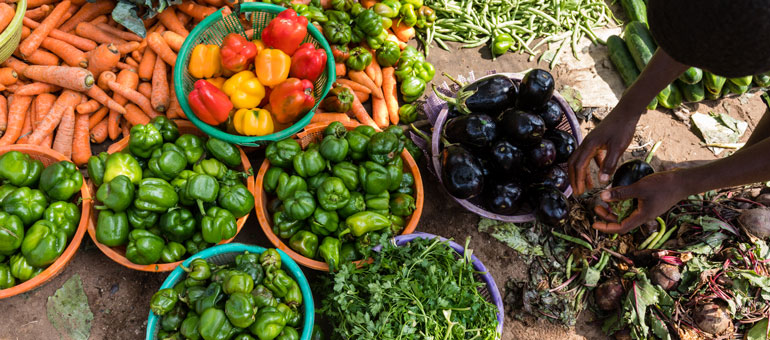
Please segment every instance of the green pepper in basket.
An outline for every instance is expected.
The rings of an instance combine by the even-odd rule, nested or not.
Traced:
[[[263,267],[265,269],[266,273],[270,273],[281,268],[282,263],[280,254],[275,248],[270,248],[261,254],[259,259],[260,263]]]
[[[83,181],[82,175],[74,163],[67,161],[59,161],[49,166],[43,170],[40,179],[39,188],[45,192],[47,196],[55,200],[66,201],[70,199],[74,194],[80,191]]]
[[[346,11],[336,10],[326,10],[325,13],[330,21],[332,21],[341,23],[345,24],[349,26],[351,20],[350,16]],[[343,0],[341,1],[345,1],[347,0]]]
[[[73,237],[80,221],[81,213],[79,208],[74,203],[62,201],[57,201],[48,206],[44,212],[44,218],[65,231],[69,240]]]
[[[205,242],[202,236],[201,232],[196,232],[191,239],[185,241],[185,246],[189,254],[193,255],[207,248],[208,248],[209,244]]]
[[[236,167],[242,163],[239,151],[237,147],[229,143],[216,138],[210,138],[206,143],[206,148],[210,154],[223,163],[230,167]]]
[[[179,197],[174,188],[169,183],[162,179],[156,178],[146,178],[141,181],[135,196],[134,205],[137,209],[158,212],[164,212],[177,204]]]
[[[347,204],[342,208],[337,210],[339,217],[344,219],[356,213],[366,210],[365,198],[362,193],[354,191],[352,192]]]
[[[415,200],[412,196],[405,194],[399,193],[395,193],[392,197],[390,201],[390,210],[393,215],[400,216],[411,216],[415,209]]]
[[[387,164],[386,168],[389,173],[390,184],[387,191],[393,191],[397,190],[400,186],[402,178],[403,172],[403,161],[401,157],[397,157]]]
[[[308,191],[312,194],[315,194],[320,186],[323,182],[325,180],[331,176],[326,172],[322,172],[312,177],[307,180],[308,187]]]
[[[219,184],[214,177],[204,174],[197,174],[190,177],[184,187],[184,196],[189,199],[196,201],[201,212],[201,214],[205,214],[204,203],[209,203],[213,202],[217,199],[219,190]]]
[[[352,104],[354,100],[354,94],[349,88],[335,84],[336,86],[330,91],[326,98],[324,98],[320,105],[321,108],[329,112],[348,112],[352,108]],[[341,138],[345,136],[344,132],[342,135],[337,135],[337,137]],[[340,122],[340,126],[348,132]]]
[[[162,238],[146,230],[140,229],[135,229],[129,233],[129,242],[126,251],[126,258],[133,263],[143,265],[153,264],[159,261],[165,244]]]
[[[147,124],[145,125],[139,124],[133,126],[130,131],[129,147],[129,151],[133,154],[139,157],[146,158],[150,157],[153,151],[163,145],[163,137],[158,129],[152,124]]]
[[[182,304],[178,303],[174,308],[163,316],[162,316],[160,324],[163,331],[172,332],[178,331],[187,314],[187,309]],[[167,337],[162,339],[168,339]]]
[[[157,149],[153,152],[149,161],[148,162],[148,166],[152,173],[157,177],[169,181],[178,175],[187,165],[187,159],[182,149],[176,145],[171,143],[165,143],[162,147]]]
[[[206,159],[201,161],[193,166],[193,171],[197,173],[204,174],[208,175],[220,180],[227,174],[228,168],[223,163],[216,159]]]
[[[365,41],[366,34],[358,27],[354,25],[351,29],[351,38],[350,43],[354,43],[356,44]],[[349,53],[348,56],[349,58]]]
[[[372,56],[370,52],[361,46],[354,48],[350,51],[350,55],[346,62],[346,66],[352,70],[361,71],[365,69],[372,61]]]
[[[359,187],[358,166],[346,161],[335,164],[332,168],[332,172],[333,176],[338,178],[342,180],[348,190],[355,190]]]
[[[381,66],[386,67],[392,66],[396,65],[401,54],[401,50],[397,43],[392,41],[385,41],[380,48],[377,49],[377,61]]]
[[[115,212],[108,210],[101,210],[99,214],[96,227],[96,237],[98,242],[111,247],[121,246],[127,244],[130,230],[129,223],[125,212]]]
[[[416,24],[417,20],[416,10],[414,5],[410,3],[406,3],[401,6],[401,8],[399,12],[400,16],[400,23],[408,27],[412,27]]]
[[[302,178],[298,176],[290,176],[285,173],[279,176],[279,183],[276,192],[278,198],[282,201],[286,200],[293,196],[296,191],[307,191],[308,187],[306,181]]]
[[[251,294],[255,300],[255,305],[257,308],[261,308],[270,306],[275,307],[278,303],[272,292],[263,285],[260,284],[255,287]]]
[[[236,269],[250,275],[255,285],[260,284],[264,276],[264,271],[259,263],[259,254],[249,253],[248,251],[243,254],[237,255],[235,259]]]
[[[325,261],[328,264],[331,271],[336,271],[340,263],[340,255],[341,243],[338,238],[329,237],[325,237],[322,241],[319,247],[319,254]]]
[[[13,191],[17,189],[18,187],[11,184],[3,184],[5,185],[0,185],[0,205],[2,205],[3,200],[10,195]]]
[[[142,179],[142,168],[137,160],[129,154],[120,152],[109,155],[105,162],[105,167],[103,179],[103,182],[109,182],[116,177],[120,175],[127,176],[131,181],[135,185],[139,184]]]
[[[231,238],[235,236],[237,232],[237,224],[234,216],[227,210],[215,206],[208,209],[205,213],[201,220],[201,229],[204,240],[209,243],[217,243]]]
[[[311,216],[316,208],[316,202],[314,197],[307,191],[296,191],[292,196],[284,201],[284,207],[288,217],[295,220],[303,220]]]
[[[359,237],[370,231],[375,231],[384,229],[389,227],[391,224],[390,220],[384,215],[369,211],[365,211],[354,214],[346,219],[346,224],[350,229],[352,236]]]
[[[271,271],[267,269],[267,275],[263,281],[263,285],[271,291],[276,298],[284,298],[293,284],[297,284],[284,270],[280,269],[274,269]]]
[[[350,193],[342,180],[336,177],[329,177],[322,183],[317,192],[318,200],[319,205],[324,209],[332,211],[339,209],[345,206],[350,197]]]
[[[161,253],[161,261],[165,263],[171,263],[176,262],[182,260],[186,252],[186,248],[181,244],[173,241],[166,244],[163,249]]]
[[[204,259],[199,259],[192,260],[189,268],[182,266],[183,270],[184,270],[188,273],[188,277],[199,281],[208,280],[211,276],[211,267],[208,262]]]
[[[339,225],[339,218],[337,212],[333,210],[332,211],[326,210],[322,208],[317,208],[314,212],[312,217],[310,220],[310,230],[315,234],[324,236],[329,235],[336,231]]]
[[[200,318],[198,314],[191,310],[187,312],[187,316],[180,326],[180,333],[185,339],[194,340],[200,340],[201,338],[199,331],[199,324]]]
[[[414,187],[414,176],[410,173],[407,172],[402,174],[402,179],[399,187],[396,191],[396,192],[410,195],[414,195],[415,192]]]
[[[9,151],[0,157],[0,178],[7,180],[7,182],[16,186],[32,186],[39,180],[41,172],[43,168],[42,164],[35,160],[31,160],[28,155],[18,151]]]
[[[127,217],[128,221],[132,228],[141,229],[145,229],[153,227],[157,223],[159,218],[159,214],[155,212],[146,210],[139,209],[131,205],[126,212]]]
[[[327,135],[320,144],[319,149],[320,154],[326,159],[334,163],[340,162],[345,159],[348,153],[349,144],[347,140],[343,137],[338,137],[334,135]]]
[[[174,289],[170,288],[165,288],[167,289],[162,289],[153,294],[151,299],[150,306],[152,312],[159,316],[162,316],[171,311],[175,306],[178,300],[178,294]]]
[[[388,132],[380,132],[373,135],[370,140],[367,149],[367,154],[371,160],[381,165],[385,165],[397,157],[400,152],[399,148],[400,142],[397,136]]]
[[[1,211],[0,212],[0,236],[0,255],[12,255],[21,245],[24,238],[25,231],[24,226],[20,218],[14,215]]]
[[[221,284],[217,282],[211,282],[207,287],[204,292],[202,296],[197,299],[194,304],[194,308],[197,314],[202,314],[206,310],[210,308],[214,307],[220,303],[224,296],[222,291]]]
[[[30,225],[41,218],[48,204],[46,197],[40,190],[35,189],[31,189],[27,187],[22,187],[14,190],[3,200],[2,209],[7,213],[15,215],[21,219],[25,226]]]
[[[39,220],[32,225],[26,232],[20,248],[22,253],[30,265],[40,268],[50,265],[62,254],[67,244],[67,236],[65,232],[50,222],[45,220]]]
[[[399,116],[401,122],[408,124],[413,123],[417,118],[417,109],[415,105],[411,104],[405,104],[400,107],[398,112]]]
[[[324,36],[328,39],[330,43],[335,44],[343,45],[348,44],[351,40],[351,36],[352,32],[349,24],[337,21],[331,20],[326,22],[322,25]]]
[[[366,155],[368,144],[371,136],[364,133],[360,130],[357,128],[347,133],[346,138],[349,144],[349,153],[350,157],[354,160],[359,160],[363,159]],[[366,126],[370,128],[372,127]]]
[[[373,9],[375,13],[381,16],[388,18],[393,18],[397,17],[400,11],[401,7],[401,3],[397,0],[384,0],[374,5]]]
[[[290,248],[294,250],[303,256],[310,258],[314,258],[317,252],[318,248],[318,236],[311,232],[305,230],[301,230],[293,235],[289,241]]]
[[[286,321],[284,315],[274,307],[267,307],[259,309],[254,323],[248,329],[261,340],[275,339],[281,332],[286,325]]]
[[[42,268],[36,268],[32,266],[28,263],[26,259],[20,252],[10,257],[9,263],[10,267],[11,275],[22,282],[30,279],[42,272]]]
[[[237,183],[232,185],[222,186],[220,188],[217,201],[219,206],[231,212],[236,219],[248,215],[250,211],[254,208],[254,196],[243,183]]]
[[[387,213],[388,208],[389,210],[390,195],[387,190],[379,194],[365,194],[366,209],[373,211],[383,212]]]
[[[176,209],[173,209],[163,214],[160,218],[159,225],[163,233],[169,241],[182,242],[192,237],[196,230],[196,221],[192,213],[186,208],[181,207]]]
[[[15,279],[11,273],[11,270],[8,264],[0,263],[0,290],[5,289],[12,288],[15,284]]]
[[[177,138],[174,144],[181,148],[187,160],[188,165],[195,164],[202,156],[204,152],[203,143],[201,139],[198,136],[190,134],[185,134]]]
[[[388,34],[387,32],[384,28],[383,30],[379,32],[379,34],[372,36],[367,36],[366,39],[367,44],[373,49],[379,49],[386,40],[387,42]]]
[[[416,76],[408,76],[402,81],[400,89],[405,102],[410,103],[415,101],[425,92],[426,82],[422,79]]]
[[[389,173],[387,169],[379,164],[371,161],[367,161],[359,166],[359,176],[361,185],[366,193],[371,194],[379,194],[387,190],[390,184]]]
[[[246,294],[250,294],[253,289],[254,285],[253,280],[251,276],[241,271],[233,270],[225,279],[223,285],[223,290],[226,294],[230,295],[234,293],[238,292]]]
[[[270,167],[266,172],[263,179],[263,189],[268,193],[274,193],[278,186],[280,176],[285,173],[283,169],[278,167]]]
[[[296,155],[293,160],[294,169],[299,176],[306,178],[314,176],[326,168],[326,162],[317,149],[309,149]]]
[[[134,195],[134,186],[130,179],[123,175],[119,175],[109,182],[100,186],[97,192],[97,199],[105,205],[102,206],[117,212],[125,211],[133,201]]]
[[[283,168],[291,168],[293,164],[292,161],[294,156],[302,152],[302,149],[299,143],[293,139],[286,139],[279,141],[270,143],[266,149],[265,154],[266,158],[268,159],[272,166]]]
[[[349,242],[347,243],[343,243],[340,250],[340,261],[345,262],[351,262],[359,260],[359,255],[354,244]]]
[[[383,30],[382,23],[380,16],[371,9],[367,9],[362,12],[356,17],[355,22],[356,26],[366,35],[371,36],[376,36]]]
[[[254,305],[254,298],[249,294],[240,292],[236,292],[230,295],[225,305],[225,314],[227,315],[228,319],[235,327],[242,328],[248,328],[255,320],[255,316],[257,309]]]
[[[154,125],[161,135],[164,141],[167,142],[174,143],[180,135],[177,124],[172,120],[169,119],[165,116],[161,116],[154,117],[150,122],[150,124]]]
[[[288,239],[292,236],[298,231],[304,227],[304,220],[296,220],[288,218],[286,211],[278,211],[273,214],[273,224],[272,229],[274,233],[283,239]]]
[[[283,303],[279,303],[276,307],[284,316],[287,323],[286,327],[296,327],[300,326],[301,316],[299,312],[296,307],[301,305],[301,300],[302,296],[301,291],[298,285],[295,282],[291,287],[287,295],[284,299]]]
[[[300,340],[300,338],[299,334],[296,329],[292,328],[293,327],[285,326],[279,336],[274,339],[277,340]]]
[[[216,308],[210,308],[201,313],[199,324],[199,331],[204,340],[224,340],[229,339],[239,332],[239,330],[233,327],[223,310]]]

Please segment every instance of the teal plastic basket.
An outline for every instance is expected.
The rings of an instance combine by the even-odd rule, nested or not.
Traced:
[[[234,144],[258,147],[266,144],[271,141],[286,139],[298,132],[310,123],[316,109],[321,101],[328,93],[336,79],[334,59],[330,46],[320,31],[309,22],[307,30],[308,34],[302,43],[311,42],[317,48],[323,48],[327,56],[327,63],[324,71],[314,85],[315,106],[303,117],[293,125],[283,130],[264,136],[244,136],[232,134],[205,123],[195,116],[188,103],[187,96],[192,90],[196,79],[189,74],[188,65],[193,48],[200,43],[220,45],[227,34],[237,33],[251,40],[260,39],[262,31],[275,16],[287,8],[277,5],[259,2],[248,2],[240,4],[240,12],[246,14],[249,25],[248,29],[251,35],[247,35],[246,23],[241,20],[235,11],[229,15],[223,15],[224,7],[206,18],[193,29],[185,40],[180,50],[174,71],[174,88],[181,107],[188,118],[194,125],[207,134],[214,137]]]
[[[314,303],[309,284],[300,267],[285,253],[278,249],[282,263],[282,269],[292,276],[299,285],[302,292],[303,300],[303,320],[302,331],[300,339],[305,340],[311,339],[312,331],[314,324]],[[218,265],[230,263],[234,262],[236,256],[247,251],[251,253],[260,254],[266,251],[267,249],[257,246],[238,243],[232,243],[212,247],[204,250],[192,256],[183,262],[182,266],[189,267],[191,262],[195,259],[201,258]],[[155,340],[161,325],[159,325],[161,318],[150,311],[148,321],[146,336],[146,340]],[[169,275],[160,288],[160,289],[173,288],[176,284],[184,279],[186,274],[180,265]]]

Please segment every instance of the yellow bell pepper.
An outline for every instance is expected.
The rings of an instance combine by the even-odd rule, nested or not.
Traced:
[[[207,81],[219,89],[222,90],[223,85],[226,80],[224,77],[218,77],[214,78],[209,78],[205,80]]]
[[[266,46],[261,40],[256,39],[251,41],[256,45],[257,49],[257,55],[263,50],[267,47]]]
[[[262,136],[274,133],[274,124],[271,114],[266,110],[257,108],[247,109],[243,108],[236,111],[233,120],[233,124],[237,132],[243,135],[252,136]]]
[[[263,85],[271,87],[276,86],[288,78],[291,64],[291,57],[279,49],[263,49],[258,55],[255,62],[257,76],[259,80]]]
[[[237,73],[224,82],[222,88],[223,92],[229,96],[231,101],[236,109],[253,108],[257,107],[265,96],[265,88],[253,72],[246,70]]]
[[[200,44],[195,46],[191,54],[188,68],[191,75],[195,78],[200,79],[216,77],[220,75],[222,70],[221,63],[221,58],[219,46],[211,44]]]

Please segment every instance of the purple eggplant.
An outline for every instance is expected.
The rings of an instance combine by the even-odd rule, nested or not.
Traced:
[[[555,187],[561,191],[564,191],[568,187],[569,183],[569,178],[567,173],[560,166],[554,165],[546,169],[541,175],[540,179],[541,183],[545,185],[549,185]]]
[[[475,156],[465,148],[459,145],[449,145],[443,149],[441,156],[442,176],[443,184],[449,193],[453,196],[460,199],[467,199],[476,196],[482,192],[484,187],[484,176],[481,164]]]
[[[434,93],[441,99],[447,102],[450,106],[455,107],[461,114],[487,114],[493,116],[498,116],[504,109],[515,106],[518,89],[516,85],[511,79],[504,75],[494,75],[463,86],[456,94],[454,98],[449,97],[438,91],[434,84]]]
[[[627,186],[637,182],[642,178],[655,172],[654,170],[647,162],[637,159],[623,163],[615,172],[612,179],[612,186],[614,187]]]
[[[559,130],[550,130],[545,133],[545,138],[553,142],[556,148],[556,158],[555,163],[560,164],[568,161],[570,157],[576,148],[577,144],[573,136],[569,133],[565,131]]]
[[[556,149],[554,143],[546,139],[542,139],[540,142],[528,151],[528,160],[530,165],[532,169],[540,169],[545,168],[553,164],[556,158]]]
[[[491,211],[497,214],[506,215],[511,215],[519,209],[523,194],[523,189],[517,182],[508,182],[494,185],[486,194],[487,207]]]
[[[536,144],[542,139],[545,132],[545,123],[539,116],[521,111],[509,109],[503,113],[500,124],[501,132],[505,135],[512,139],[515,144],[526,145],[532,145]]]
[[[557,127],[562,120],[564,113],[561,107],[557,102],[553,100],[549,100],[543,109],[537,111],[538,116],[539,116],[544,120],[545,124],[548,129],[553,129]]]
[[[542,109],[551,98],[554,91],[554,80],[552,75],[547,71],[539,69],[534,69],[525,75],[519,87],[516,105],[518,109],[530,111],[538,111]]]
[[[561,191],[552,186],[544,186],[537,189],[536,190],[537,203],[536,208],[538,219],[542,222],[553,226],[563,224],[566,220],[569,213],[569,204],[567,199]]]
[[[466,115],[453,118],[446,123],[444,130],[444,134],[448,141],[452,143],[460,143],[466,146],[477,148],[484,148],[490,146],[497,137],[497,124],[490,116],[482,114],[476,115]]]
[[[525,156],[524,151],[505,140],[501,140],[494,145],[491,151],[491,160],[499,171],[507,174],[513,171],[521,169],[525,161]]]

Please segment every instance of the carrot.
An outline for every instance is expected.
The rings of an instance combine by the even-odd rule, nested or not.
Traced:
[[[352,107],[352,111],[360,123],[371,126],[378,130],[380,129],[374,121],[373,121],[371,117],[358,99],[358,98],[354,96],[353,104]],[[352,91],[352,90],[349,86],[342,84],[346,87]]]
[[[80,7],[76,5],[69,7],[69,9],[62,16],[61,21],[60,19],[56,25],[58,27],[63,23],[70,19],[79,9]]]
[[[97,80],[97,86],[103,90],[109,90],[108,83],[110,81],[114,81],[116,80],[116,76],[114,72],[110,71],[105,71],[100,74]]]
[[[364,71],[367,76],[376,84],[376,74],[375,65],[377,64],[376,59],[376,58],[373,54],[373,60],[370,64],[365,67]]]
[[[35,108],[33,120],[33,130],[37,130],[44,117],[48,113],[55,102],[57,97],[54,95],[49,93],[45,93],[36,96],[33,102],[34,108]]]
[[[89,136],[89,116],[86,114],[78,114],[76,117],[75,122],[72,146],[72,160],[77,166],[82,166],[87,163],[91,155],[91,152]]]
[[[57,25],[64,14],[70,7],[71,3],[69,0],[65,0],[56,5],[56,6],[52,12],[41,22],[39,26],[35,28],[28,38],[21,42],[19,46],[19,50],[23,57],[30,55],[38,49],[43,42],[43,41]]]
[[[336,83],[337,82],[342,85],[346,85],[352,89],[357,92],[362,92],[367,94],[371,94],[372,93],[371,89],[354,81],[347,79],[336,79]]]
[[[23,72],[29,65],[18,59],[14,57],[9,57],[4,63],[0,64],[4,67],[8,67],[12,68],[16,72],[18,76],[23,76]]]
[[[130,103],[126,105],[126,113],[122,116],[132,125],[146,124],[151,120],[137,105]]]
[[[98,110],[94,113],[90,115],[89,120],[89,129],[93,129],[94,127],[95,126],[105,118],[109,112],[108,108],[103,106],[103,107]]]
[[[121,55],[125,55],[129,54],[138,49],[141,45],[141,43],[134,41],[116,45],[116,48]]]
[[[89,51],[97,47],[96,43],[91,40],[87,39],[68,33],[62,31],[57,29],[53,29],[49,34],[50,37],[64,41],[74,46],[83,51]],[[37,28],[41,24],[37,22],[28,18],[24,18],[23,21],[25,26],[28,26],[33,29]]]
[[[150,97],[152,106],[159,112],[165,112],[169,106],[169,84],[167,78],[167,69],[165,63],[159,55],[157,58],[153,74],[151,95]]]
[[[169,108],[166,112],[167,118],[176,118],[178,117],[183,118],[187,118],[183,111],[177,98],[173,78],[170,82],[170,101]]]
[[[32,104],[28,109],[20,134],[20,138],[18,138],[15,144],[27,144],[29,135],[32,131],[32,127],[31,114],[33,110]]]
[[[112,12],[112,11],[115,6],[115,2],[102,0],[84,4],[74,15],[60,26],[59,30],[66,32],[72,31],[78,25],[81,23],[90,21],[101,15],[105,15]]]
[[[189,31],[185,28],[183,23],[179,19],[176,15],[174,8],[170,7],[162,11],[157,15],[160,22],[168,29],[182,36],[182,37],[186,37],[189,35]]]
[[[108,96],[102,89],[97,86],[94,86],[86,92],[87,95],[108,108],[121,114],[125,113],[125,108],[120,104]]]
[[[103,31],[94,25],[87,22],[81,22],[76,25],[75,32],[78,36],[92,40],[98,43],[112,43],[118,45],[126,43],[126,41],[122,39]]]
[[[31,54],[25,58],[30,64],[38,65],[51,66],[57,66],[60,59],[54,54],[47,51],[43,49],[38,49]],[[18,56],[22,57],[18,49],[14,53],[15,56],[18,51]]]
[[[24,71],[24,76],[30,79],[45,82],[76,91],[86,91],[93,86],[95,80],[92,74],[88,70],[77,67],[57,66],[41,66],[34,65],[27,67]]]
[[[336,75],[337,78],[344,77],[346,74],[346,68],[345,63],[335,63],[335,67]]]
[[[176,62],[177,56],[164,40],[159,33],[155,32],[148,35],[147,40],[148,46],[158,55],[170,66],[174,67]]]
[[[322,122],[330,122],[337,121],[345,123],[351,121],[350,117],[345,113],[315,113],[311,119],[311,123]]]
[[[57,92],[57,91],[61,90],[61,87],[54,85],[46,83],[40,82],[35,82],[23,85],[17,89],[14,93],[17,95],[25,95],[30,96],[39,95],[45,93]]]
[[[56,1],[57,0],[31,0],[27,1],[27,8],[35,8],[43,5],[50,4]]]
[[[111,26],[105,22],[103,23],[94,23],[92,20],[90,23],[94,25],[98,28],[107,33],[127,41],[131,41],[142,42],[143,38],[131,32],[125,31],[115,27]],[[107,18],[104,16],[100,16],[100,17]]]
[[[118,69],[122,70],[126,70],[130,71],[135,72],[136,68],[135,66],[130,65],[123,62],[119,62],[117,66]]]
[[[42,42],[41,46],[47,49],[62,59],[67,65],[83,67],[84,68],[88,67],[89,62],[85,53],[73,46],[60,40],[50,37],[46,37]]]
[[[166,31],[161,34],[164,39],[171,49],[176,52],[179,52],[183,43],[184,43],[185,37],[172,31]]]
[[[375,62],[371,62],[374,66],[375,78],[372,79],[378,87],[382,87],[383,78],[382,71],[382,70],[379,64]]]
[[[384,98],[387,108],[388,115],[392,124],[397,125],[399,121],[398,108],[399,110],[396,85],[397,87],[396,79],[394,73],[395,71],[393,67],[386,67],[382,69],[383,82],[382,86],[384,95]]]
[[[89,53],[88,60],[88,69],[93,75],[93,76],[98,78],[103,72],[112,70],[120,60],[121,55],[113,44],[101,44],[94,50]]]
[[[133,126],[124,118],[123,117],[120,124],[123,136],[126,137],[130,136],[130,128]]]
[[[90,130],[90,138],[92,143],[101,143],[105,141],[107,137],[108,133],[107,129],[108,123],[108,119],[104,119],[98,123],[92,128]]]
[[[15,14],[15,10],[9,5],[4,3],[0,3],[0,32],[4,30],[10,23],[12,19]]]
[[[31,33],[31,31],[28,27],[24,26],[22,26],[21,39],[22,40],[26,39]]]
[[[118,94],[137,104],[147,115],[153,118],[159,115],[153,108],[151,104],[149,99],[137,91],[122,85],[117,82],[110,82],[109,85],[115,94]]]
[[[364,8],[368,9],[374,6],[377,2],[376,0],[362,0],[360,2]]]
[[[9,145],[14,144],[20,135],[26,118],[26,114],[33,98],[30,96],[17,96],[15,95],[9,99],[7,128],[0,141],[0,145]]]
[[[143,82],[138,85],[137,91],[149,99],[151,99],[150,98],[152,94],[152,84],[149,82]]]
[[[139,63],[134,60],[130,57],[126,57],[124,61],[125,61],[126,64],[131,66],[138,69]]]
[[[42,5],[42,6],[32,9],[27,10],[24,15],[27,18],[29,18],[33,20],[39,20],[45,18],[48,14],[51,7],[47,5]]]
[[[369,94],[364,92],[354,91],[355,96],[359,99],[359,101],[363,103],[364,102],[368,101],[369,97]]]
[[[82,103],[77,105],[76,109],[79,114],[90,114],[96,112],[102,105],[97,101],[93,99],[91,99],[84,103]]]
[[[112,140],[116,140],[121,132],[120,126],[120,122],[122,115],[113,110],[111,110],[108,116],[108,137]]]
[[[88,22],[94,25],[107,24],[107,23],[109,20],[105,15],[101,15]]]
[[[405,48],[407,44],[399,39],[390,29],[386,30],[388,34],[386,41],[390,41],[398,45],[400,49],[404,49]]]
[[[348,77],[352,80],[356,82],[369,88],[371,91],[372,96],[377,97],[375,98],[384,99],[383,94],[381,89],[377,86],[373,80],[362,71],[356,71],[352,70],[348,72]]]
[[[29,144],[38,144],[43,140],[46,135],[52,134],[54,130],[60,122],[64,113],[67,108],[74,108],[81,100],[81,96],[79,93],[65,89],[57,99],[49,111],[45,116],[38,127],[29,138]]]
[[[372,117],[376,124],[382,129],[386,128],[389,124],[389,118],[388,113],[387,106],[384,99],[372,98],[372,113],[373,111]]]
[[[397,21],[393,23],[391,29],[398,39],[405,43],[414,38],[416,33],[414,28],[406,25]]]
[[[18,79],[18,75],[14,69],[9,67],[3,67],[5,68],[0,68],[0,84],[6,85],[10,85],[16,83]]]
[[[68,107],[63,115],[59,125],[57,129],[53,144],[53,149],[63,154],[67,159],[71,158],[75,123],[75,115],[73,107]]]
[[[7,127],[8,115],[8,102],[5,96],[1,95],[0,96],[0,134],[4,133]]]
[[[200,5],[190,0],[187,0],[180,4],[175,7],[182,12],[192,17],[197,21],[201,21],[210,15],[216,12],[216,8],[207,6]]]
[[[154,67],[156,59],[156,54],[151,48],[145,49],[145,51],[139,66],[138,69],[139,78],[144,81],[148,81],[151,80]]]
[[[176,14],[179,20],[185,25],[187,25],[192,19],[192,17],[180,11],[178,12],[176,12]]]

